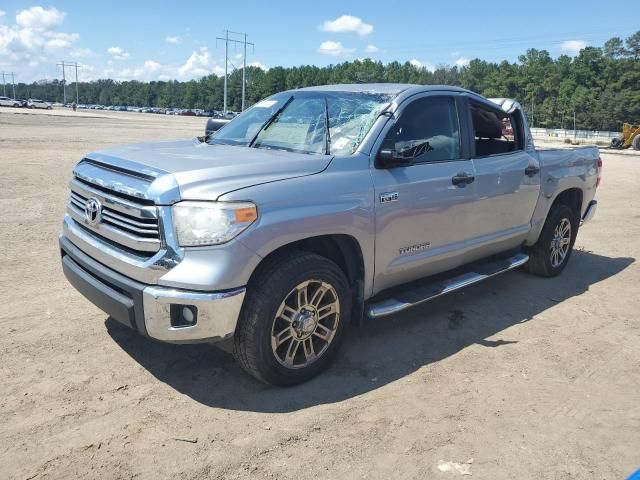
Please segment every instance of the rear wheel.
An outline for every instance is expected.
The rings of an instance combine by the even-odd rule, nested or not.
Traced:
[[[632,142],[632,145],[635,150],[640,150],[640,133],[636,135]]]
[[[527,271],[534,274],[547,277],[557,276],[566,267],[572,252],[579,224],[579,213],[565,205],[555,205],[550,210],[537,243],[529,251],[530,259],[526,267]]]
[[[340,346],[351,309],[351,297],[346,276],[334,262],[313,253],[297,252],[292,254],[271,259],[258,271],[247,289],[247,294],[234,339],[234,355],[246,371],[263,382],[278,385],[294,385],[309,380],[328,367]]]

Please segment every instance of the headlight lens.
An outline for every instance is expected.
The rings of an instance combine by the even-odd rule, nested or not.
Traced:
[[[181,246],[200,246],[221,244],[230,240],[243,231],[257,219],[257,207],[251,202],[206,202],[186,201],[175,204],[172,209],[173,213],[173,219],[178,241]]]

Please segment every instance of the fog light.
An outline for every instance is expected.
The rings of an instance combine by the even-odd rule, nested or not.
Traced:
[[[171,323],[172,327],[183,327],[192,326],[197,323],[197,307],[190,305],[175,304],[171,304],[170,309]]]
[[[193,312],[190,308],[186,307],[183,307],[182,312],[182,316],[185,321],[185,322],[190,324],[194,322],[195,318],[195,316]]]

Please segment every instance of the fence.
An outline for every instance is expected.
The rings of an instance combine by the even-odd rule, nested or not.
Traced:
[[[611,139],[620,136],[620,132],[602,131],[578,130],[560,129],[531,128],[532,137],[540,139],[551,138],[563,139],[567,138],[579,140],[584,140],[592,142],[600,141],[609,143]]]

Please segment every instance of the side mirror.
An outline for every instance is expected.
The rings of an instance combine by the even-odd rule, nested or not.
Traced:
[[[398,154],[395,150],[389,149],[383,149],[378,152],[377,158],[377,165],[382,168],[391,168],[410,165],[413,161],[413,157],[406,157]]]

